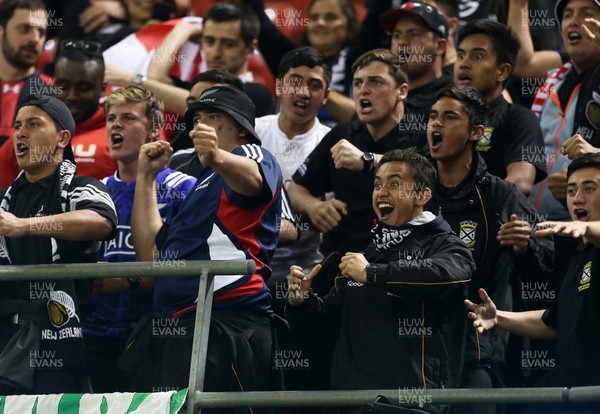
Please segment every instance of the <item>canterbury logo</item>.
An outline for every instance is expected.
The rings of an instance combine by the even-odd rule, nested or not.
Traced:
[[[209,96],[215,93],[220,91],[220,89],[213,89],[215,90],[211,90],[207,91],[201,95],[200,100],[200,101]]]

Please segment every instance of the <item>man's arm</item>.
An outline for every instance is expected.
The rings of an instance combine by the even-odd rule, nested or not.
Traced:
[[[0,235],[9,237],[40,236],[73,241],[104,240],[110,237],[113,231],[114,225],[112,221],[95,211],[85,209],[58,214],[39,217],[19,218],[8,212],[0,211]]]
[[[110,24],[110,17],[120,20],[125,20],[127,16],[127,13],[124,6],[120,1],[114,0],[105,0],[103,1],[92,1],[89,5],[79,16],[79,25],[83,32],[87,34],[93,33],[104,28]]]
[[[297,222],[292,213],[288,194],[284,187],[282,190],[282,212],[280,222],[278,241],[278,246],[288,246],[294,243],[298,240],[300,235],[297,229]]]
[[[577,158],[582,155],[590,153],[596,153],[600,152],[600,148],[597,148],[593,146],[579,134],[575,134],[565,141],[561,148],[561,153],[566,156],[571,160]]]
[[[166,110],[177,114],[183,116],[187,108],[186,102],[189,92],[185,89],[153,79],[146,79],[141,84],[142,87],[154,93],[163,100]],[[115,86],[125,86],[131,84],[135,74],[127,71],[115,65],[106,64],[104,79],[107,84]]]
[[[182,20],[170,31],[161,44],[155,51],[154,55],[148,67],[147,73],[147,77],[168,84],[174,84],[169,75],[176,58],[186,41],[193,37],[201,34],[202,30],[202,25],[184,20]]]
[[[548,340],[557,338],[557,334],[556,330],[545,324],[542,318],[545,310],[539,310],[524,312],[513,312],[497,310],[495,305],[489,297],[484,289],[479,289],[479,295],[482,301],[479,305],[475,304],[468,299],[464,301],[465,305],[469,309],[468,318],[473,320],[473,325],[477,330],[481,334],[497,326],[500,329],[526,337],[534,339]]]
[[[555,198],[567,209],[566,201],[567,189],[567,168],[563,168],[561,171],[548,175],[548,187],[552,193]]]
[[[304,339],[314,343],[333,340],[338,334],[343,306],[343,295],[335,285],[323,299],[317,296],[310,288],[312,281],[319,273],[322,265],[318,264],[305,276],[301,267],[294,265],[290,267],[290,273],[288,277],[288,302],[285,308],[285,315],[293,331]]]
[[[190,137],[194,143],[194,147],[202,165],[211,167],[224,179],[229,187],[236,193],[247,196],[258,196],[263,192],[264,186],[263,178],[258,163],[254,160],[250,158],[234,154],[223,149],[219,148],[219,140],[216,132],[213,127],[198,122],[190,133]],[[261,151],[259,146],[256,151]]]
[[[292,181],[288,189],[288,194],[294,210],[302,214],[306,214],[315,228],[321,232],[327,232],[333,230],[339,223],[342,219],[342,215],[347,215],[348,213],[346,204],[339,200],[322,201],[311,194],[307,188]]]
[[[163,224],[158,208],[156,196],[156,176],[167,164],[173,152],[169,144],[163,140],[150,143],[141,146],[138,161],[138,171],[131,220],[131,228],[133,244],[138,261],[150,261],[157,257],[156,237]]]
[[[470,251],[457,238],[447,239],[441,239],[445,236],[441,236],[428,246],[423,246],[420,250],[424,254],[420,257],[413,257],[409,254],[405,257],[399,252],[396,259],[382,263],[369,263],[363,254],[349,252],[341,259],[340,268],[341,274],[361,283],[367,283],[366,266],[370,264],[375,266],[373,274],[373,280],[369,282],[388,290],[395,295],[416,300],[423,300],[428,301],[440,299],[462,292],[467,285],[475,268]]]
[[[356,110],[354,102],[352,99],[336,91],[331,90],[329,96],[325,105],[325,107],[334,117],[337,121],[342,122],[350,122]]]
[[[536,169],[533,164],[526,162],[512,162],[507,167],[507,175],[505,180],[511,182],[517,186],[517,189],[527,196],[531,193],[536,174]]]
[[[514,76],[520,78],[539,78],[546,79],[548,71],[561,66],[562,61],[559,53],[554,51],[535,51],[534,49],[529,27],[529,13],[528,0],[510,0],[509,10],[507,20],[507,24],[516,34],[521,44],[513,72]]]
[[[561,222],[548,221],[546,222],[539,223],[538,228],[540,229],[535,232],[536,235],[543,236],[553,234],[561,236],[576,238],[582,237],[593,244],[597,247],[600,247],[600,221],[582,222],[583,221]]]

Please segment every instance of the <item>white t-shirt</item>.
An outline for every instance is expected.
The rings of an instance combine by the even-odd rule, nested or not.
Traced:
[[[255,130],[260,138],[263,147],[273,154],[279,163],[282,171],[285,188],[289,186],[292,176],[325,135],[329,132],[330,128],[322,124],[316,119],[312,128],[304,134],[296,136],[290,140],[279,127],[279,114],[275,115],[266,115],[255,120]],[[285,282],[291,264],[300,266],[308,271],[316,264],[320,262],[323,258],[319,251],[321,240],[319,232],[309,231],[305,224],[299,222],[299,218],[295,218],[297,229],[300,234],[300,240],[288,247],[278,247],[271,261],[272,275],[269,284],[271,290],[281,290],[281,284]],[[287,296],[274,291],[273,300],[278,301],[285,301]]]
[[[279,114],[274,115],[268,115],[255,119],[255,129],[262,142],[262,147],[266,149],[273,154],[279,163],[281,168],[286,188],[288,187],[292,176],[325,135],[330,131],[330,128],[322,124],[315,117],[315,122],[312,128],[304,134],[298,135],[292,139],[288,139],[284,132],[279,127]]]

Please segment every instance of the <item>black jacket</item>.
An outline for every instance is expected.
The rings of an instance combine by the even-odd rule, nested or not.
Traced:
[[[520,219],[528,221],[531,226],[545,219],[513,184],[488,173],[484,159],[475,151],[472,167],[465,179],[456,187],[446,188],[437,182],[433,192],[433,198],[427,206],[428,210],[441,215],[447,220],[453,230],[470,249],[476,264],[476,270],[469,285],[468,294],[470,300],[479,304],[478,289],[483,287],[501,309],[508,310],[503,306],[511,279],[518,287],[522,275],[552,269],[554,248],[552,237],[531,238],[527,252],[521,256],[515,256],[512,247],[500,245],[496,238],[501,225],[510,221],[511,214],[516,214]],[[494,331],[478,336],[474,328],[469,324],[469,341],[467,345],[466,364],[488,364],[493,352],[495,337]]]
[[[462,302],[466,286],[474,269],[471,254],[465,246],[452,232],[448,224],[439,216],[424,224],[391,228],[378,223],[374,230],[374,242],[367,247],[364,254],[369,262],[378,266],[375,284],[361,284],[349,278],[338,277],[330,293],[323,300],[312,293],[301,306],[286,306],[286,314],[293,329],[303,334],[306,340],[334,340],[332,364],[331,385],[333,389],[389,389],[399,387],[437,388],[457,385],[460,372],[464,331],[452,331],[448,328],[457,320],[466,322],[466,311]]]

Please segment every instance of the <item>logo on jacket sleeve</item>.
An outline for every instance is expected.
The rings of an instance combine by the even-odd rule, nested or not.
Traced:
[[[481,152],[482,151],[486,152],[490,150],[491,148],[491,139],[494,129],[493,127],[486,127],[483,134],[480,139],[476,145],[476,150]]]
[[[586,105],[586,116],[591,125],[598,130],[600,127],[600,94],[593,91],[592,96],[593,99],[589,101]]]
[[[47,304],[50,321],[54,327],[59,328],[68,323],[71,318],[75,318],[79,322],[79,318],[77,315],[74,300],[68,294],[63,291],[50,291],[50,298]]]
[[[579,293],[580,292],[589,288],[590,287],[591,279],[591,270],[592,262],[590,261],[584,265],[583,269],[578,288]]]
[[[476,231],[478,223],[471,221],[461,221],[460,224],[459,238],[465,243],[467,247],[471,249],[475,247],[476,241]]]

